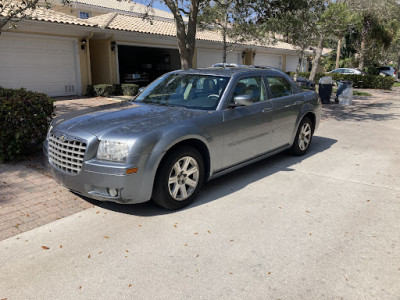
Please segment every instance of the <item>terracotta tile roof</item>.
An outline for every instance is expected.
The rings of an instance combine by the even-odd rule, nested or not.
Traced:
[[[176,26],[174,21],[156,19],[146,20],[138,16],[131,15],[114,12],[109,13],[90,18],[86,20],[80,19],[63,13],[48,9],[43,8],[39,8],[32,12],[30,19],[35,20],[56,23],[77,25],[81,26],[98,27],[105,29],[109,29],[132,32],[136,32],[173,37],[176,36]],[[218,31],[206,30],[197,29],[196,40],[201,40],[222,43],[222,36]],[[268,48],[283,49],[293,51],[295,50],[294,46],[290,44],[282,42],[278,42],[274,44],[261,44],[256,41],[247,41],[240,44],[251,47],[258,46]],[[108,1],[98,0],[79,0],[80,3],[94,3],[103,4]],[[5,16],[7,12],[2,12],[0,15]],[[235,42],[228,38],[228,42]],[[123,2],[116,1],[120,4]],[[110,3],[115,1],[109,1]]]
[[[97,25],[102,28],[106,28],[118,14],[116,13],[107,13],[109,14],[105,14],[94,17],[87,19],[87,21],[93,24]]]
[[[168,36],[176,36],[176,27],[175,23],[171,21],[151,20],[143,20],[142,18],[134,16],[121,14],[117,14],[112,17],[107,26],[107,28],[116,30],[136,32]],[[200,40],[216,42],[222,42],[223,40],[221,35],[218,31],[204,30],[197,29],[196,39]],[[273,44],[267,44],[269,45],[261,44],[255,40],[241,43],[242,45],[267,47],[270,48],[283,49],[292,51],[296,50],[293,45],[279,41]],[[101,23],[109,19],[112,13],[98,17],[93,17],[88,20]],[[234,41],[228,38],[228,42],[234,43]]]
[[[145,5],[136,2],[121,0],[123,1],[113,0],[73,0],[72,3],[82,4],[92,6],[109,9],[116,11],[121,11],[133,13],[142,14],[149,13],[149,15],[153,15],[157,17],[165,18],[169,19],[173,19],[172,13],[168,12],[158,9],[152,8],[150,9]]]
[[[54,23],[67,24],[93,27],[98,25],[85,20],[79,19],[75,17],[59,12],[44,8],[38,8],[34,10],[28,10],[26,13],[29,19],[33,20],[50,22]],[[8,11],[1,11],[0,16],[6,17]]]
[[[80,19],[60,12],[56,12],[52,10],[44,8],[39,8],[32,12],[31,19],[41,21],[47,21],[57,23],[69,24],[93,27],[97,25],[92,23],[87,20]]]
[[[138,32],[145,33],[162,35],[171,36],[176,36],[176,28],[174,22],[157,20],[145,20],[139,17],[132,16],[128,15],[118,14],[112,20],[109,24],[107,28],[118,30]]]

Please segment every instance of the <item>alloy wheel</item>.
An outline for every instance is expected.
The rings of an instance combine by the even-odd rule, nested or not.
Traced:
[[[200,175],[199,167],[197,161],[193,157],[189,156],[184,156],[177,161],[173,166],[169,174],[168,181],[168,189],[170,194],[172,198],[178,201],[184,201],[194,193],[198,184],[199,180],[199,173]]]
[[[310,143],[312,134],[312,130],[310,124],[307,122],[305,122],[301,128],[298,141],[300,150],[304,151],[305,150],[307,149]]]

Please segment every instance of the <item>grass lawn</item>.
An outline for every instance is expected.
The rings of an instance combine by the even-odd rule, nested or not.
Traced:
[[[355,91],[354,92],[353,90],[353,95],[360,96],[371,96],[373,95],[367,92]]]
[[[354,90],[353,91],[353,95],[356,96],[371,96],[373,95],[367,92],[365,92]],[[333,91],[331,92],[336,94],[337,90],[337,88],[333,88],[332,90]]]
[[[395,82],[393,85],[393,87],[400,87],[400,82]]]

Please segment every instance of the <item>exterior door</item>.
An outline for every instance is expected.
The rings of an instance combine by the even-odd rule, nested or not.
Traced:
[[[284,77],[278,76],[267,77],[268,86],[270,91],[272,101],[273,111],[274,143],[276,148],[286,145],[290,143],[295,129],[295,125],[300,108],[304,100],[302,95],[297,94],[293,94],[291,85]]]
[[[267,100],[264,82],[261,76],[257,77],[249,77],[238,80],[232,99],[238,95],[253,95],[253,104],[246,106],[231,108],[227,108],[224,112],[224,124],[223,169],[250,159],[267,152],[272,149],[272,132],[271,128],[272,118],[272,105],[271,101]]]

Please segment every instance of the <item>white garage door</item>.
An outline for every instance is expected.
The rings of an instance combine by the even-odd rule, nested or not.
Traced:
[[[8,34],[3,33],[0,37],[0,86],[11,88],[18,88],[23,87],[30,90],[46,93],[50,96],[60,96],[80,94],[81,92],[78,52],[76,41],[70,38],[63,38],[45,37],[30,35]]]
[[[296,56],[287,56],[286,59],[286,71],[289,72],[295,72],[297,67],[298,61],[299,58]]]
[[[218,63],[222,63],[223,59],[223,52],[221,48],[221,50],[203,49],[198,49],[197,54],[197,67],[200,68],[210,67],[214,64]],[[232,63],[239,64],[239,58],[241,61],[241,54],[236,52],[228,52],[227,55],[227,63]]]
[[[295,72],[298,64],[299,57],[297,56],[287,56],[286,61],[286,71],[289,72]],[[306,70],[307,62],[308,61],[304,60],[300,70],[301,72],[305,72]]]
[[[254,61],[254,65],[257,66],[267,66],[276,68],[281,69],[282,65],[282,57],[281,55],[277,55],[261,53],[256,53]]]

